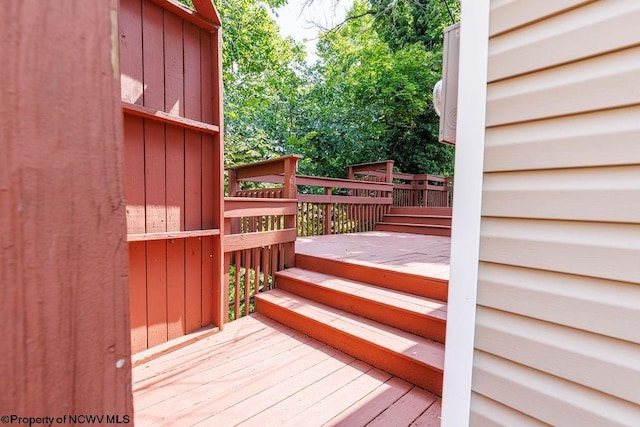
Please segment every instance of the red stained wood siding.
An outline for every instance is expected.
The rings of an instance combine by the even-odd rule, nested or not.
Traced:
[[[123,107],[125,119],[126,192],[128,233],[137,237],[130,242],[130,305],[132,320],[132,348],[137,352],[210,325],[221,326],[221,234],[214,232],[199,237],[182,236],[175,239],[175,232],[198,230],[219,230],[222,223],[222,139],[219,132],[222,128],[221,93],[219,59],[220,40],[219,25],[194,12],[189,12],[170,1],[154,0],[121,0],[120,15],[120,47]],[[141,239],[147,233],[173,233],[165,238]],[[150,114],[140,114],[141,107]]]
[[[123,170],[123,128],[120,110],[120,89],[117,58],[117,1],[82,2],[63,0],[45,4],[37,0],[4,3],[0,9],[0,59],[0,100],[0,231],[0,329],[2,338],[0,414],[37,417],[67,414],[106,414],[132,417],[131,378],[127,283],[127,262]],[[127,131],[133,135],[140,130],[133,121],[127,124]],[[134,145],[126,149],[133,152],[140,148]],[[138,188],[133,186],[130,191],[136,197]]]

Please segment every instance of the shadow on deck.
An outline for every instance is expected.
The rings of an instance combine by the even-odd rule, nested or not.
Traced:
[[[223,332],[209,335],[191,344],[138,365],[133,369],[135,421],[138,425],[277,425],[281,424],[317,426],[323,425],[440,426],[440,397],[417,386],[260,314],[256,313],[226,325]],[[338,262],[351,270],[371,270],[374,277],[380,277],[380,271],[423,277],[427,280],[447,282],[450,238],[445,237],[383,232],[361,233],[299,238],[296,244],[296,257],[303,262]]]

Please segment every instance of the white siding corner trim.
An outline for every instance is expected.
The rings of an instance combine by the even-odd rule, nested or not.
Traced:
[[[446,347],[442,418],[442,427],[469,426],[473,356],[478,269],[485,129],[485,118],[487,87],[487,69],[490,1],[486,0],[463,0],[462,5],[457,133],[455,169],[456,176],[453,217]]]

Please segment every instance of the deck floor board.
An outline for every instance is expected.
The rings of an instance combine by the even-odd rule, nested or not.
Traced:
[[[420,389],[417,398],[414,386],[258,314],[254,314],[230,324],[221,332],[199,341],[195,359],[187,347],[146,362],[134,368],[134,396],[135,424],[140,425],[272,425],[286,423],[298,425],[336,425],[363,426],[385,412],[396,402],[410,399],[419,414],[424,414],[439,398]],[[244,352],[249,343],[253,343],[253,350],[247,357]]]
[[[441,399],[430,393],[259,314],[254,314],[226,325],[223,331],[209,335],[185,346],[141,360],[133,369],[133,384],[135,423],[141,425],[263,426],[286,424],[293,425],[358,427],[373,424],[401,426],[440,426]],[[297,238],[296,253],[448,281],[450,238],[401,233],[369,232],[361,233]],[[417,306],[446,313],[446,303],[426,300]],[[377,331],[378,335],[404,346],[412,347],[405,337]],[[386,290],[373,290],[377,298],[393,300],[395,294]],[[356,283],[347,281],[339,285],[357,287]],[[416,306],[414,300],[398,302]]]
[[[416,234],[373,231],[372,232],[318,236],[310,237],[299,237],[296,242],[296,253],[363,265],[387,269],[395,271],[447,280],[449,279],[450,237],[422,235]]]

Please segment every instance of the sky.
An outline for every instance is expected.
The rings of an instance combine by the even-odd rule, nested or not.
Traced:
[[[318,29],[313,23],[319,24],[326,28],[330,28],[339,23],[345,18],[346,10],[353,3],[349,0],[313,0],[312,5],[305,5],[305,0],[289,0],[289,3],[285,6],[276,10],[277,16],[275,18],[280,27],[280,31],[283,36],[290,36],[299,42],[303,42],[306,38],[307,62],[312,63],[317,60],[315,45],[317,41]]]

